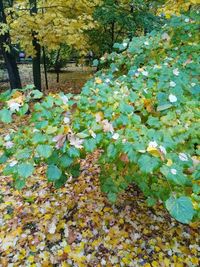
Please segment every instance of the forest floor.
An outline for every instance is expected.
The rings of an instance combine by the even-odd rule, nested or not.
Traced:
[[[114,206],[109,203],[105,195],[101,192],[98,177],[100,171],[97,163],[98,151],[81,162],[81,174],[77,179],[67,182],[65,186],[57,190],[45,180],[46,165],[38,166],[33,176],[28,179],[26,188],[21,191],[16,190],[13,186],[11,178],[3,175],[0,168],[0,266],[45,267],[57,266],[64,267],[99,267],[103,266],[110,267],[130,266],[157,267],[196,267],[200,264],[199,260],[200,248],[199,224],[183,225],[171,218],[161,203],[152,208],[148,207],[142,194],[136,187],[132,186],[121,195]],[[16,129],[21,122],[19,119],[12,127]],[[5,135],[6,129],[0,128],[0,135]]]
[[[68,64],[64,70],[59,74],[59,81],[57,84],[57,77],[56,73],[52,72],[47,72],[48,82],[49,87],[47,91],[46,89],[45,80],[43,68],[42,69],[42,88],[46,95],[49,92],[58,92],[62,91],[65,93],[80,93],[80,89],[89,78],[91,77],[95,70],[95,68],[84,66],[76,66],[73,62],[72,64]],[[25,86],[28,84],[33,84],[32,71],[32,65],[30,64],[18,64],[22,85]],[[1,82],[0,85],[0,93],[2,89],[3,90],[10,88],[9,87],[9,83],[7,82]]]

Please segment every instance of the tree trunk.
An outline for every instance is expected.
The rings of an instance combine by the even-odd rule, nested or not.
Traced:
[[[56,76],[56,80],[58,84],[59,82],[59,78],[60,68],[59,61],[60,53],[61,49],[59,49],[56,56],[55,66]]]
[[[8,73],[10,85],[11,89],[20,88],[21,88],[21,82],[17,65],[15,56],[12,54],[11,39],[8,31],[4,35],[0,35],[0,50],[2,53],[6,66]],[[7,24],[5,13],[4,11],[3,0],[0,0],[0,22],[3,23]],[[9,51],[6,50],[4,45],[5,45],[11,50]]]
[[[33,58],[32,64],[33,68],[33,80],[35,87],[39,90],[41,90],[41,70],[40,66],[41,56],[41,48],[40,44],[39,44],[37,39],[36,34],[35,32],[32,32],[33,39],[32,43],[34,48],[36,52],[36,54]],[[37,0],[29,0],[30,8],[30,14],[36,14],[37,12]]]
[[[36,39],[34,37],[33,41],[33,45],[36,52],[36,54],[33,58],[32,60],[33,76],[33,81],[36,88],[41,91],[41,70],[40,66],[41,52],[41,48],[39,44],[38,44]]]

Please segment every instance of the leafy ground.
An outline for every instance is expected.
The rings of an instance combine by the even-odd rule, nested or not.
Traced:
[[[146,267],[155,266],[164,267],[199,266],[200,240],[199,233],[200,227],[197,223],[189,226],[180,224],[170,217],[160,203],[154,208],[148,207],[142,194],[138,189],[132,186],[121,196],[115,205],[111,205],[100,189],[98,179],[99,169],[96,162],[99,152],[88,156],[86,160],[81,162],[82,172],[78,179],[69,181],[63,188],[56,190],[51,184],[46,182],[45,173],[46,168],[44,164],[37,168],[35,175],[30,178],[25,189],[18,191],[13,187],[11,178],[3,176],[0,169],[0,266],[4,267],[11,266],[63,266],[85,267],[106,266],[142,266]],[[0,127],[0,134],[5,134],[7,129]],[[21,122],[17,121],[12,127],[16,129]]]
[[[60,80],[58,84],[56,81],[56,73],[50,72],[47,74],[48,76],[49,91],[52,92],[58,92],[62,91],[66,93],[70,93],[73,89],[73,93],[80,93],[80,89],[91,75],[93,73],[94,69],[90,67],[82,66],[77,67],[75,64],[68,64],[66,70],[60,73]],[[32,74],[32,65],[30,64],[19,64],[18,66],[19,68],[22,85],[25,86],[28,84],[32,84],[33,83]],[[48,93],[45,86],[45,82],[44,73],[42,69],[42,83],[43,89],[47,95],[47,93]],[[7,82],[3,82],[5,83],[0,83],[0,90],[9,88],[9,83]],[[66,90],[67,87],[67,92]]]

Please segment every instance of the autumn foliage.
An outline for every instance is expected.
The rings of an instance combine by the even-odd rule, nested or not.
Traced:
[[[21,126],[19,130],[11,133],[0,140],[1,150],[0,162],[4,164],[4,174],[12,175],[16,188],[23,188],[29,176],[33,175],[35,166],[41,164],[46,163],[47,168],[46,173],[47,179],[57,187],[61,186],[71,177],[79,176],[80,159],[98,149],[102,152],[98,162],[101,168],[100,181],[102,190],[108,195],[108,199],[112,202],[117,201],[117,195],[124,191],[132,183],[136,184],[144,194],[150,207],[158,201],[162,202],[172,216],[182,223],[189,223],[200,218],[199,149],[199,91],[198,79],[199,71],[198,16],[195,12],[188,16],[172,17],[169,23],[159,32],[154,31],[146,36],[136,37],[130,42],[115,45],[116,51],[100,59],[100,65],[110,66],[97,73],[95,77],[86,83],[80,95],[76,96],[69,94],[49,95],[34,105],[28,126]],[[24,115],[27,111],[32,98],[38,99],[42,97],[41,93],[36,91],[18,91],[2,93],[1,98],[5,102],[5,106],[0,113],[1,120],[5,123],[11,123],[13,114]]]

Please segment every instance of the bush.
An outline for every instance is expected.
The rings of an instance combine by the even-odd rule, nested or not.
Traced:
[[[160,32],[153,32],[147,36],[134,38],[130,43],[117,44],[119,52],[113,52],[106,59],[102,59],[101,64],[111,64],[108,69],[97,73],[95,77],[87,82],[79,96],[66,95],[62,94],[47,96],[43,102],[35,104],[29,126],[22,126],[18,132],[6,136],[0,142],[3,151],[0,160],[3,163],[7,162],[4,171],[5,175],[12,174],[16,187],[21,188],[25,185],[25,180],[34,172],[34,166],[42,162],[47,162],[47,178],[57,186],[62,186],[70,176],[77,176],[79,172],[79,159],[84,158],[86,153],[90,153],[99,148],[103,151],[99,160],[101,171],[100,179],[103,192],[107,193],[109,200],[115,202],[119,193],[127,188],[130,183],[136,183],[146,196],[149,206],[154,205],[158,200],[163,202],[170,214],[178,221],[184,223],[189,223],[200,218],[200,200],[199,133],[199,98],[200,88],[198,84],[199,66],[198,24],[196,14],[189,16],[174,17]]]

